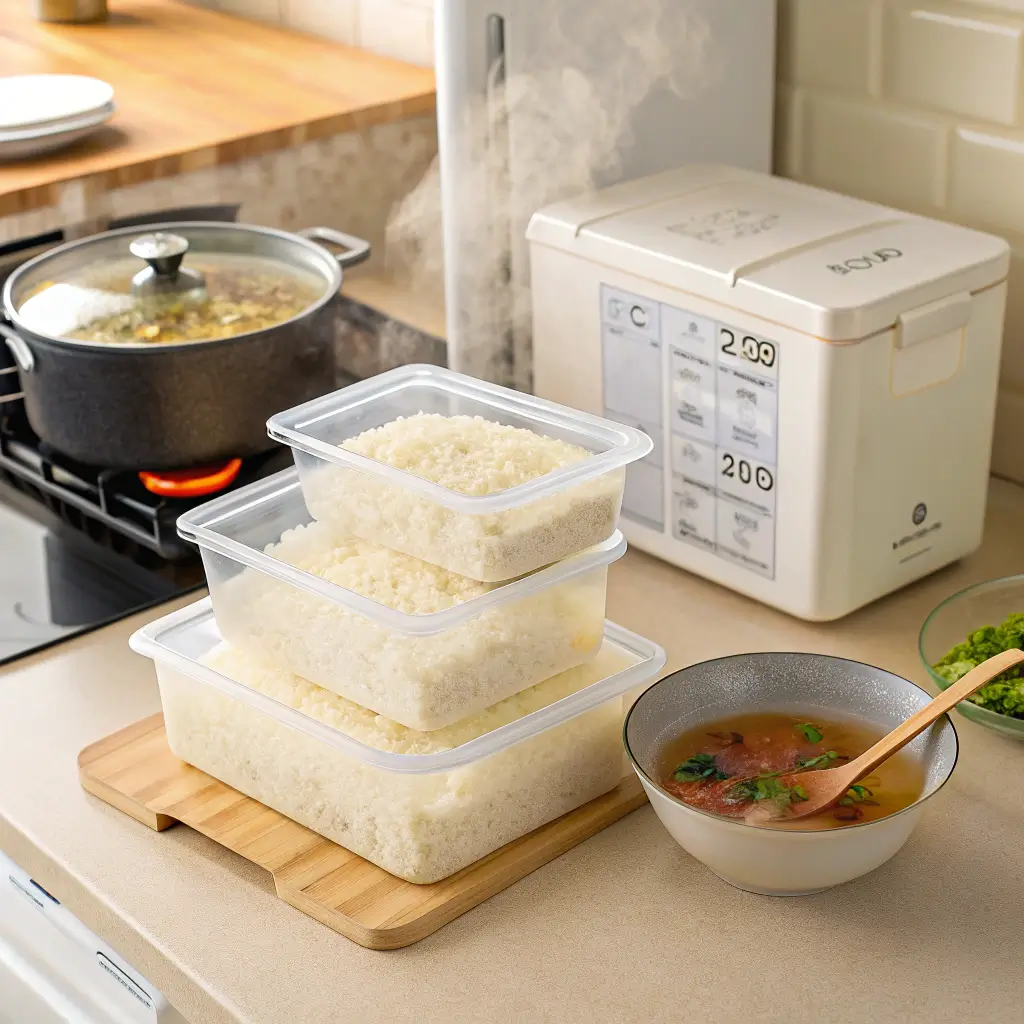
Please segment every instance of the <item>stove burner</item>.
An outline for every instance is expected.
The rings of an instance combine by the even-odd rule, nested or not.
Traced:
[[[187,482],[188,473],[148,474],[151,484],[145,484],[137,472],[90,467],[67,458],[40,441],[28,424],[21,401],[0,405],[0,481],[42,503],[63,521],[97,541],[143,564],[153,564],[153,556],[170,561],[196,557],[196,548],[176,535],[176,518],[214,491],[241,486],[290,466],[291,452],[280,446],[263,454],[211,469],[219,471]]]
[[[202,467],[190,470],[154,472],[140,472],[138,475],[145,488],[153,494],[176,498],[186,498],[208,496],[229,487],[237,479],[243,464],[241,459],[236,458],[220,465]]]

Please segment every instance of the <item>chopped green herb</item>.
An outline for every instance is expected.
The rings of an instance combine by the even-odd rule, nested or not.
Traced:
[[[858,784],[853,786],[848,789],[846,794],[839,802],[839,806],[853,806],[858,803],[864,803],[876,806],[878,802],[868,799],[874,795],[872,790],[864,786]]]
[[[1014,649],[1024,649],[1024,612],[1010,614],[1000,626],[984,626],[969,634],[966,641],[954,647],[933,666],[936,673],[949,683],[955,682],[975,667],[998,653]],[[1024,718],[1024,666],[1017,665],[983,687],[969,699],[974,704],[1011,717]]]
[[[812,723],[803,723],[794,725],[797,730],[803,733],[805,739],[812,743],[820,743],[823,739],[823,735]]]
[[[840,757],[836,751],[828,751],[813,758],[798,758],[796,766],[797,770],[809,770],[827,767],[832,761],[836,760]]]
[[[714,756],[706,753],[699,753],[694,755],[675,769],[673,776],[678,782],[697,782],[711,780],[724,780],[730,777],[725,773],[720,771],[717,767]]]
[[[757,803],[768,801],[776,803],[780,809],[786,808],[794,800],[805,800],[809,799],[802,787],[789,787],[780,782],[777,776],[779,773],[761,775],[755,778],[744,780],[733,787],[729,792],[730,799],[736,802],[751,801]]]

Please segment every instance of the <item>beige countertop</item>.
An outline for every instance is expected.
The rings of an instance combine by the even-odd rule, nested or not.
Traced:
[[[960,766],[903,851],[883,869],[839,889],[806,898],[771,899],[733,890],[679,850],[646,806],[413,947],[385,954],[361,949],[276,899],[269,876],[181,826],[158,835],[81,791],[76,778],[76,755],[84,745],[159,709],[151,665],[127,650],[126,637],[151,614],[121,623],[0,670],[0,846],[151,979],[194,1024],[227,1021],[291,1024],[581,1021],[756,1022],[1006,1022],[1024,1017],[1020,969],[1020,893],[1024,883],[1024,747],[955,716],[962,743]],[[820,651],[866,660],[923,682],[916,652],[916,631],[932,606],[967,583],[1024,569],[1024,488],[993,482],[986,546],[970,559],[834,625],[798,622],[635,552],[612,571],[609,614],[668,648],[671,667],[737,651],[776,649]]]

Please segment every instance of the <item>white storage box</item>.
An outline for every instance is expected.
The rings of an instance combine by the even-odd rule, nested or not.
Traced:
[[[269,435],[293,448],[308,508],[314,517],[477,581],[498,582],[516,578],[608,539],[615,530],[622,498],[625,466],[650,452],[651,440],[633,428],[568,409],[436,367],[415,365],[398,368],[271,418],[268,424]],[[522,465],[510,467],[524,480],[493,490],[488,483],[503,475],[484,439],[417,435],[418,423],[396,425],[398,419],[422,415],[437,417],[469,417],[541,435],[533,441],[556,467],[531,478]],[[406,470],[348,448],[360,434],[390,424],[409,429],[409,438],[388,438],[382,449],[413,470]],[[530,435],[519,435],[513,462],[526,462],[532,454]],[[424,471],[444,480],[462,466],[464,470],[461,491],[424,476]],[[566,462],[565,444],[575,447],[578,457]],[[438,455],[448,461],[441,467],[435,463]]]
[[[381,719],[280,670],[223,648],[208,598],[146,626],[131,638],[131,648],[155,661],[169,745],[176,756],[392,873],[413,882],[426,883],[442,879],[513,840],[614,788],[623,779],[622,722],[633,693],[658,675],[666,660],[660,647],[609,623],[602,649],[593,661],[548,681],[442,733],[416,733]],[[204,660],[229,667],[244,683],[203,664]]]
[[[540,396],[642,428],[655,440],[653,453],[628,471],[622,528],[631,544],[708,578],[808,620],[835,619],[974,550],[982,539],[1010,248],[1002,239],[778,179],[727,167],[693,166],[562,203],[535,214],[529,230],[533,282],[535,386]]]
[[[295,673],[408,727],[423,730],[439,729],[593,657],[603,637],[608,565],[625,553],[625,541],[619,532],[595,547],[501,587],[474,583],[366,541],[335,550],[332,546],[340,533],[328,524],[311,522],[294,468],[190,511],[179,520],[179,533],[200,546],[218,624],[228,642],[284,663]],[[353,559],[348,577],[359,578],[362,594],[290,563],[327,566],[340,559],[337,550]],[[427,600],[450,605],[424,615],[395,608],[398,597],[407,608]],[[366,596],[376,583],[393,599],[390,606]],[[476,595],[458,603],[449,593]]]

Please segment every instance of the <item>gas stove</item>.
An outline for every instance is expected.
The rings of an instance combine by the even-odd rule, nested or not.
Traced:
[[[183,512],[210,499],[213,493],[175,498],[148,490],[138,473],[85,466],[50,449],[31,431],[21,401],[0,403],[0,665],[43,647],[204,586],[204,572],[197,550],[177,535],[176,520]],[[285,468],[292,462],[289,449],[280,447],[243,461],[234,478],[215,493],[225,493]]]

